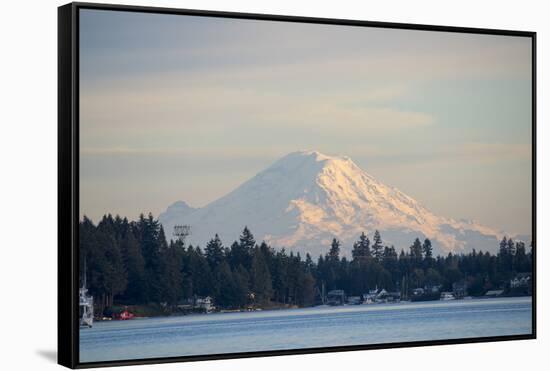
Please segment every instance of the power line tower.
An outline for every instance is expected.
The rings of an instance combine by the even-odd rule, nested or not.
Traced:
[[[185,244],[185,238],[191,234],[191,229],[189,225],[176,225],[174,226],[173,235],[177,241],[180,241],[184,246]]]

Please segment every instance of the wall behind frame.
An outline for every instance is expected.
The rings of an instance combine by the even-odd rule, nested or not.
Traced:
[[[2,174],[0,185],[0,220],[3,234],[0,245],[0,279],[2,290],[0,316],[3,320],[1,336],[5,349],[1,362],[8,370],[31,369],[59,369],[56,364],[57,234],[57,8],[62,1],[37,0],[22,2],[6,2],[1,13],[2,77],[3,104],[1,109],[0,166]],[[127,4],[295,15],[492,28],[529,30],[538,31],[538,150],[538,212],[538,341],[529,341],[462,345],[278,357],[149,366],[133,366],[124,369],[133,370],[152,368],[167,370],[257,370],[306,369],[327,370],[364,365],[374,369],[395,368],[422,368],[426,370],[440,370],[443,364],[446,370],[483,369],[516,370],[535,366],[545,359],[543,350],[549,347],[549,322],[543,315],[549,299],[544,293],[550,282],[548,271],[541,268],[541,262],[548,260],[545,247],[550,241],[550,200],[542,191],[550,186],[550,177],[540,165],[550,161],[550,150],[540,142],[550,143],[550,133],[544,124],[547,120],[543,103],[550,85],[550,76],[543,67],[550,64],[550,53],[547,48],[550,28],[545,19],[544,2],[528,0],[522,2],[487,0],[483,2],[467,0],[448,2],[422,0],[414,1],[359,2],[349,1],[314,2],[282,0],[257,2],[240,0],[164,1],[119,1]]]

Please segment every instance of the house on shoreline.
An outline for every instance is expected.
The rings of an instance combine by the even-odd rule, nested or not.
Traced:
[[[336,289],[337,290],[332,290],[327,293],[327,299],[326,303],[329,305],[333,305],[334,306],[338,305],[342,305],[346,302],[346,298],[344,290]]]
[[[195,296],[196,297],[186,299],[178,304],[177,307],[180,310],[184,312],[199,312],[208,313],[212,312],[217,308],[214,306],[213,299],[209,296],[205,297],[201,297]]]

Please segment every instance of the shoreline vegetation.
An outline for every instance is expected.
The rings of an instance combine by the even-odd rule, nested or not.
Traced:
[[[399,251],[393,246],[385,245],[379,231],[375,232],[372,242],[363,232],[353,245],[352,258],[340,256],[340,242],[335,238],[327,248],[328,252],[314,259],[310,254],[303,255],[283,249],[276,250],[264,242],[258,243],[249,229],[245,226],[239,239],[227,247],[216,234],[204,247],[185,245],[182,240],[167,240],[162,225],[150,214],[133,221],[108,214],[96,225],[85,216],[80,223],[80,272],[86,272],[86,280],[89,292],[93,295],[97,320],[118,318],[123,311],[131,312],[134,317],[152,317],[218,311],[225,312],[297,308],[325,304],[332,305],[389,302],[404,300],[416,301],[471,297],[518,296],[531,295],[532,248],[527,249],[524,243],[503,237],[496,255],[474,250],[466,254],[449,254],[445,256],[434,256],[430,240],[416,238],[409,247]]]

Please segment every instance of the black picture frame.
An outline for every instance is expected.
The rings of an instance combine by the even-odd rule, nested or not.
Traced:
[[[58,363],[69,368],[82,368],[195,361],[332,352],[470,343],[536,339],[536,310],[537,306],[536,269],[536,99],[536,32],[477,28],[473,28],[336,19],[211,11],[89,3],[69,3],[58,8]],[[532,330],[530,334],[519,335],[425,341],[299,349],[190,356],[81,363],[79,359],[78,288],[78,275],[79,259],[78,255],[79,191],[79,11],[83,9],[89,9],[179,15],[186,15],[289,22],[359,26],[398,29],[436,31],[496,35],[518,36],[530,38],[532,43],[532,216],[533,265]]]

